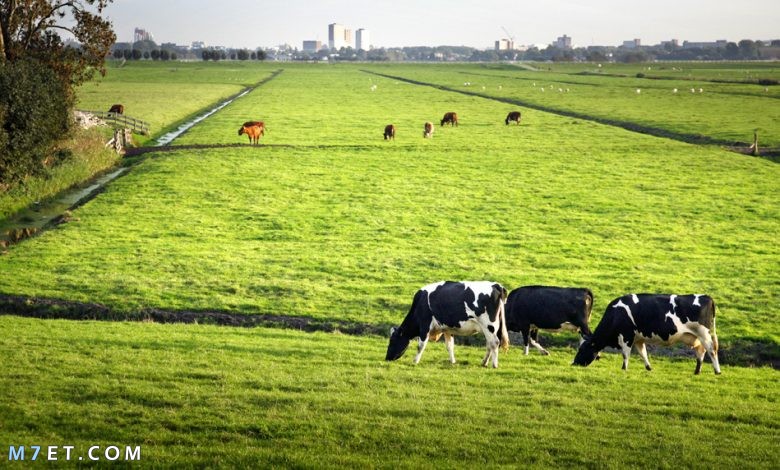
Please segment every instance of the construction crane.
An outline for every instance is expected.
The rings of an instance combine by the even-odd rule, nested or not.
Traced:
[[[501,26],[502,30],[506,33],[507,37],[512,41],[513,44],[515,42],[515,38],[505,27]]]

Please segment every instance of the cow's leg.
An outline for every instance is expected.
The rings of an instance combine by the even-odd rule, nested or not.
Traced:
[[[418,349],[417,353],[414,358],[413,362],[414,364],[418,364],[425,348],[428,342],[428,335],[424,335],[424,338],[421,336],[418,343]]]
[[[448,352],[451,364],[455,364],[456,362],[454,351],[454,336],[446,333],[444,333],[445,340],[445,344]]]
[[[651,371],[652,369],[647,354],[646,347],[644,342],[636,342],[635,347],[640,356],[644,360],[646,370]]]
[[[486,349],[487,347],[486,355],[482,362],[482,366],[487,366],[488,362],[492,359],[492,367],[497,369],[498,365],[498,353],[500,341],[496,335],[487,331],[484,331],[486,340]]]
[[[529,354],[530,342],[530,327],[523,327],[522,326],[521,331],[523,337],[524,345],[524,355],[528,355]]]
[[[706,337],[702,343],[711,360],[715,374],[721,374],[721,371],[717,354],[717,335],[711,335],[707,331]]]
[[[629,359],[631,351],[631,345],[625,341],[621,333],[618,337],[618,343],[621,347],[623,358],[623,362],[622,369],[627,371]]]
[[[549,355],[549,352],[542,347],[537,341],[538,337],[538,329],[532,329],[530,333],[530,341],[531,345],[532,345],[539,350],[542,355]]]
[[[706,350],[704,346],[700,342],[696,341],[698,342],[693,347],[696,353],[696,365],[694,373],[696,375],[700,374],[703,361]]]

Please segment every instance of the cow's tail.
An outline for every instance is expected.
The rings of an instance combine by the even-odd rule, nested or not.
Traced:
[[[509,350],[510,342],[508,332],[506,325],[506,320],[505,305],[506,301],[504,297],[499,300],[500,305],[499,310],[500,324],[499,329],[500,349],[505,352]]]
[[[718,340],[716,330],[716,308],[715,301],[711,299],[712,316],[712,320],[711,335],[713,343],[713,349],[715,354],[717,355],[719,348],[718,344]]]

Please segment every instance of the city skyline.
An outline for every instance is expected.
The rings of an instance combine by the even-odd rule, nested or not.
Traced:
[[[217,5],[203,0],[156,2],[148,0],[128,0],[110,4],[105,13],[114,26],[118,42],[130,42],[136,26],[153,33],[157,42],[188,45],[195,41],[235,48],[273,47],[286,43],[300,49],[304,40],[328,41],[328,25],[335,23],[345,25],[355,33],[359,27],[370,31],[372,46],[377,47],[460,45],[484,49],[492,48],[496,40],[512,38],[515,45],[548,45],[564,34],[571,38],[574,47],[595,45],[618,46],[625,41],[640,38],[643,44],[655,44],[673,39],[707,42],[724,39],[735,42],[744,39],[775,39],[778,34],[775,25],[780,15],[780,2],[757,0],[748,8],[722,2],[714,4],[699,0],[678,2],[660,0],[650,6],[643,4],[631,5],[611,0],[553,0],[542,5],[500,0],[486,1],[477,5],[459,1],[429,0],[423,4],[399,0],[392,2],[325,1],[314,4],[294,0],[257,7],[257,3],[245,0],[225,0]],[[258,10],[258,15],[246,13]]]

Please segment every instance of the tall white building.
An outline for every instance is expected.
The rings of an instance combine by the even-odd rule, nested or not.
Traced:
[[[328,45],[329,49],[333,50],[337,50],[343,47],[347,47],[345,39],[346,30],[344,26],[340,24],[334,23],[328,25]]]
[[[363,28],[359,28],[356,33],[356,49],[360,50],[364,50],[366,51],[370,50],[371,45],[370,40],[370,34],[369,30]]]

